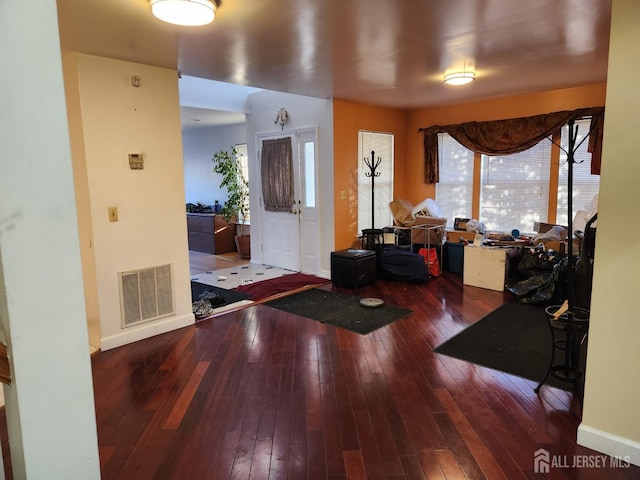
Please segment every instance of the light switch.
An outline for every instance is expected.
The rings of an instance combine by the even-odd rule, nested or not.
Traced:
[[[109,221],[112,222],[117,222],[118,220],[118,212],[117,207],[108,207],[108,211]]]
[[[341,200],[345,200],[347,199],[347,195],[345,190],[341,190],[340,193],[340,198]]]

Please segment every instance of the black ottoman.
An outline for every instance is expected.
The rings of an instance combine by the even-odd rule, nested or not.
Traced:
[[[348,249],[331,253],[331,280],[334,284],[351,288],[356,288],[366,284],[374,282],[376,278],[376,255],[375,251],[368,250]]]

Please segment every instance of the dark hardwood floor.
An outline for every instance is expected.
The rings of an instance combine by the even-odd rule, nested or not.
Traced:
[[[459,275],[447,273],[425,285],[378,281],[357,291],[341,288],[337,291],[381,298],[386,302],[411,309],[414,313],[365,336],[276,310],[264,305],[256,305],[140,342],[95,355],[92,360],[102,478],[107,479],[389,479],[613,479],[640,478],[640,469],[552,469],[546,476],[533,473],[534,452],[543,447],[555,455],[587,455],[595,452],[576,445],[576,430],[581,418],[578,406],[567,392],[546,386],[536,396],[533,382],[433,353],[432,349],[510,299],[510,294],[463,286]]]

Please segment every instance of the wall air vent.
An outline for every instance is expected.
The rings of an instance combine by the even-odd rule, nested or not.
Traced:
[[[122,328],[128,327],[175,314],[172,272],[171,264],[131,271],[119,272],[119,280],[122,323]]]

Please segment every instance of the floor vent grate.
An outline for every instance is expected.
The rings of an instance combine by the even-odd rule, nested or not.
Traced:
[[[122,328],[124,328],[175,314],[174,305],[172,270],[171,265],[162,265],[133,271],[119,272],[120,298],[121,302]]]

